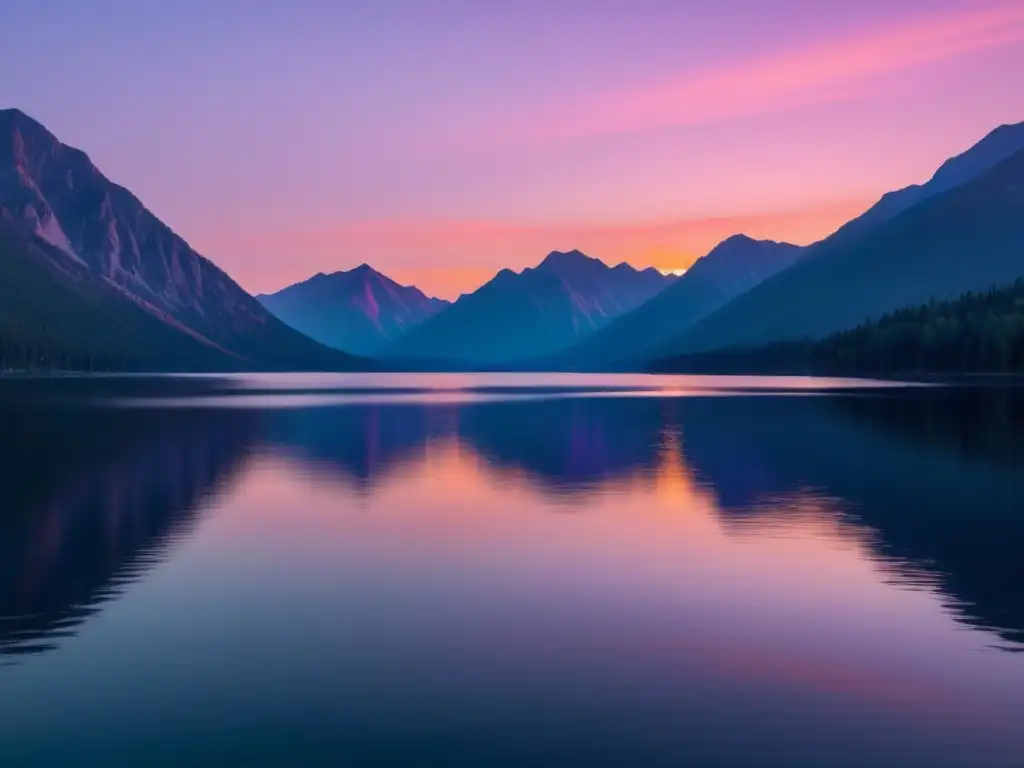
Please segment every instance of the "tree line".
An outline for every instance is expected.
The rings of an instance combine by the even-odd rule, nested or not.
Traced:
[[[1024,278],[1010,286],[979,293],[966,293],[954,301],[936,301],[899,311],[816,341],[783,342],[752,349],[734,349],[670,358],[656,362],[654,369],[665,372],[866,374],[993,373],[1024,373]],[[115,354],[73,344],[45,324],[25,324],[0,320],[0,371],[58,371],[111,372],[131,369],[131,362]]]
[[[972,373],[1024,373],[1024,278],[1011,285],[978,293],[969,292],[952,301],[932,301],[924,305],[900,310],[816,341],[782,342],[752,349],[735,349],[671,358],[658,362],[654,367],[661,371],[739,373],[889,374]]]
[[[69,344],[57,333],[45,325],[32,325],[16,323],[4,323],[0,320],[0,371],[54,371],[109,372],[125,370],[125,362],[116,356]]]

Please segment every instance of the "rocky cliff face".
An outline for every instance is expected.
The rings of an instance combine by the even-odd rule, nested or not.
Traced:
[[[67,261],[87,266],[90,271],[140,301],[166,313],[213,340],[266,323],[268,313],[218,267],[197,253],[128,191],[108,180],[82,151],[64,145],[38,122],[15,110],[0,111],[0,205],[8,209],[15,222],[53,246]]]
[[[290,340],[300,349],[309,341],[289,330],[216,265],[199,254],[143,205],[131,192],[106,178],[84,152],[63,144],[41,124],[18,110],[1,110],[0,115],[0,206],[9,221],[41,246],[59,267],[100,281],[118,290],[123,296],[178,329],[243,358],[258,358],[263,334],[270,334],[278,348]]]

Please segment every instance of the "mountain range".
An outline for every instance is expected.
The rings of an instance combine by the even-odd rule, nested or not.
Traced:
[[[744,235],[736,235],[724,241],[699,260],[672,284],[649,300],[558,355],[555,359],[560,367],[604,368],[629,367],[641,364],[663,345],[699,320],[774,274],[792,265],[805,254],[805,249],[786,243],[754,240]]]
[[[451,302],[427,296],[416,287],[400,285],[365,263],[354,269],[327,274],[321,273],[269,295],[260,295],[256,297],[265,307],[290,326],[319,342],[336,349],[363,355],[373,355],[413,327],[448,307]]]
[[[117,359],[121,366],[138,369],[353,368],[365,362],[320,345],[283,324],[212,262],[201,256],[127,190],[108,180],[82,151],[63,144],[41,124],[16,109],[0,110],[0,264],[5,278],[0,286],[0,323],[11,332],[58,340],[68,352]]]
[[[661,350],[666,356],[738,347],[755,347],[773,342],[822,337],[902,308],[1007,284],[1024,275],[1024,123],[1000,127],[965,153],[945,163],[928,183],[885,196],[876,206],[823,241],[808,248],[808,254],[792,266],[745,293],[691,327]]]
[[[475,292],[463,296],[450,307],[416,327],[384,349],[383,354],[392,359],[417,359],[490,366],[501,365],[542,358],[562,350],[650,299],[675,280],[654,269],[638,270],[625,263],[611,267],[574,249],[568,252],[552,252],[537,266],[518,273],[505,269]]]
[[[552,252],[538,265],[520,272],[504,269],[477,290],[449,303],[400,285],[366,265],[332,274],[320,274],[272,294],[253,297],[157,218],[131,192],[107,179],[84,153],[62,143],[41,124],[16,109],[0,110],[0,368],[35,367],[147,370],[345,370],[375,366],[469,368],[644,369],[654,360],[720,350],[751,349],[781,341],[821,338],[900,309],[1011,283],[1024,275],[1024,123],[1001,126],[965,152],[945,162],[929,181],[887,194],[870,209],[818,243],[804,247],[736,235],[722,242],[678,278],[624,264],[612,267],[579,251]]]

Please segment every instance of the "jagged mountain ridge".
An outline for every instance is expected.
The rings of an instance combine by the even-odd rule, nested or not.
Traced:
[[[700,259],[672,284],[649,300],[567,350],[556,358],[560,366],[591,368],[627,366],[644,360],[645,356],[730,300],[794,263],[805,254],[805,249],[792,244],[755,240],[744,235],[735,235],[722,242]]]
[[[397,358],[415,358],[488,365],[500,365],[543,357],[561,350],[608,324],[613,319],[645,302],[675,280],[653,269],[638,270],[627,264],[611,267],[578,251],[551,252],[539,265],[517,273],[505,268],[477,291],[463,296],[450,307],[410,331],[384,350],[384,354]]]

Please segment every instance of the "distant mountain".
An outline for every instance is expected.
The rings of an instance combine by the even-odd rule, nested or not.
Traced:
[[[63,145],[44,126],[16,109],[0,110],[0,216],[5,268],[37,286],[38,293],[29,299],[16,297],[0,310],[7,326],[44,334],[51,340],[80,336],[89,341],[91,353],[120,356],[126,366],[152,368],[352,368],[360,361],[321,346],[283,324],[216,266],[202,256],[152,214],[129,191],[107,180],[82,151]]]
[[[736,347],[755,347],[777,341],[819,338],[898,309],[928,302],[955,298],[963,293],[1008,284],[1024,274],[1024,149],[962,185],[928,199],[861,233],[823,242],[791,268],[771,278],[692,327],[664,349],[665,356]]]
[[[921,185],[914,185],[886,194],[865,213],[849,222],[830,237],[829,241],[843,240],[870,230],[922,201],[943,193],[974,179],[986,171],[1024,148],[1024,122],[999,126],[965,152],[946,161],[936,172],[929,181]]]
[[[450,307],[416,327],[384,350],[385,355],[401,358],[416,358],[486,365],[500,365],[542,357],[563,349],[606,325],[613,319],[637,307],[661,291],[675,279],[653,269],[637,270],[627,264],[611,267],[578,251],[550,253],[537,267],[526,269],[520,273],[504,270],[475,292],[462,297]]]
[[[556,358],[564,365],[570,367],[612,367],[642,360],[671,339],[732,299],[793,264],[805,253],[805,249],[786,243],[755,240],[743,235],[736,235],[724,241],[699,260],[671,285],[640,306],[615,320],[609,325],[567,350]]]
[[[426,296],[419,288],[402,286],[364,263],[355,269],[327,274],[321,273],[273,294],[256,296],[262,304],[284,322],[319,342],[336,349],[363,355],[372,355],[414,326],[449,306],[450,302]]]

